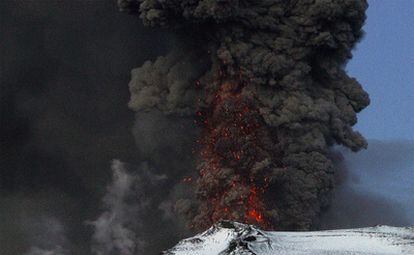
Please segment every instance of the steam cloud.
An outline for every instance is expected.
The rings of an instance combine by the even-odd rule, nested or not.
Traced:
[[[126,197],[132,193],[132,187],[135,183],[135,178],[127,174],[121,162],[119,161],[113,161],[112,167],[113,173],[113,181],[112,185],[108,187],[108,192],[103,199],[106,210],[96,221],[89,223],[94,226],[95,230],[93,237],[93,241],[96,243],[92,249],[94,254],[103,255],[115,252],[128,255],[133,254],[135,250],[142,250],[142,248],[145,244],[139,241],[135,233],[129,229],[130,225],[135,223],[136,221],[130,222],[132,213],[139,217],[139,206],[143,207],[146,201],[141,201],[140,205],[137,205],[137,208],[131,208],[125,203]],[[137,197],[142,199],[142,194],[137,193]]]
[[[140,254],[155,254],[159,252],[161,247],[167,247],[173,244],[177,235],[178,230],[174,228],[174,223],[169,221],[167,216],[163,216],[168,212],[168,206],[164,206],[167,203],[164,192],[160,192],[167,181],[166,175],[156,175],[150,165],[145,162],[141,164],[139,168],[134,170],[128,169],[127,165],[118,160],[114,160],[111,167],[113,173],[112,182],[108,185],[106,194],[103,198],[103,212],[96,220],[86,223],[93,226],[94,232],[92,236],[92,243],[91,248],[92,254],[100,255],[121,254],[125,255]],[[154,193],[159,193],[163,196],[157,197]]]
[[[285,229],[309,229],[317,226],[320,212],[329,205],[334,183],[333,179],[334,167],[330,154],[330,148],[337,143],[356,151],[366,147],[367,143],[359,133],[352,130],[357,121],[356,114],[369,104],[369,97],[358,82],[346,74],[343,67],[351,57],[351,51],[363,34],[361,28],[365,20],[365,11],[368,5],[365,0],[260,0],[256,1],[228,0],[195,1],[191,0],[119,0],[120,9],[138,15],[145,25],[167,27],[176,30],[181,43],[169,54],[133,70],[130,84],[131,98],[129,106],[137,112],[136,123],[140,123],[142,113],[160,119],[159,113],[165,114],[164,126],[156,128],[167,130],[178,125],[173,121],[181,118],[185,120],[197,119],[198,126],[182,125],[183,130],[197,130],[197,132],[181,134],[195,140],[200,133],[199,143],[189,144],[200,153],[187,162],[195,162],[199,171],[195,199],[191,198],[177,201],[176,210],[188,216],[189,224],[202,229],[219,219],[224,218],[260,224],[270,228]],[[172,167],[174,174],[183,177],[190,172],[188,168]],[[163,159],[153,159],[154,164],[162,163]],[[135,132],[137,137],[142,129],[137,128]],[[169,171],[164,166],[159,171]],[[191,175],[197,175],[194,170]]]

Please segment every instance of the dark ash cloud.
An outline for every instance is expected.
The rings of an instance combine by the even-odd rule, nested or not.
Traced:
[[[148,27],[165,27],[174,31],[181,43],[169,53],[134,70],[130,84],[131,98],[129,105],[136,112],[161,111],[167,116],[201,118],[199,127],[201,150],[200,156],[195,156],[199,178],[195,184],[197,200],[180,200],[177,204],[181,213],[186,212],[190,225],[200,229],[208,228],[214,222],[223,218],[257,224],[270,228],[285,229],[307,229],[316,228],[322,210],[329,205],[334,185],[334,165],[330,156],[330,148],[337,143],[356,151],[365,148],[367,144],[364,138],[351,128],[357,123],[356,114],[369,105],[369,97],[357,80],[349,76],[343,68],[352,56],[351,51],[363,35],[362,27],[366,17],[367,1],[353,0],[312,1],[302,0],[296,1],[264,0],[254,1],[228,0],[197,1],[177,0],[156,1],[148,0],[119,0],[121,10],[137,15]]]

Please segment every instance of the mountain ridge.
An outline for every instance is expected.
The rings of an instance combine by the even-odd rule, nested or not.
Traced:
[[[289,232],[265,231],[251,225],[228,221],[221,221],[204,232],[193,237],[180,241],[177,245],[170,249],[161,253],[163,255],[268,255],[281,254],[288,255],[292,254],[297,255],[315,254],[334,255],[347,255],[410,254],[414,254],[414,227],[399,227],[381,226],[352,229],[318,231],[304,232]]]

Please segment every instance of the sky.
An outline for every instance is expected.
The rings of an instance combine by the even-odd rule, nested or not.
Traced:
[[[347,69],[351,76],[357,78],[364,88],[370,94],[371,105],[359,114],[359,121],[356,127],[366,138],[370,139],[368,150],[357,153],[344,152],[345,160],[348,167],[350,176],[345,185],[337,190],[337,196],[349,197],[351,193],[342,191],[355,190],[356,195],[365,194],[370,200],[356,198],[337,200],[342,202],[339,206],[334,203],[341,210],[332,210],[336,212],[348,211],[342,215],[342,223],[347,221],[347,217],[360,214],[361,209],[375,221],[376,216],[383,218],[383,214],[367,213],[371,210],[386,211],[388,216],[384,224],[399,225],[401,220],[405,224],[414,224],[413,210],[414,176],[413,166],[414,158],[414,143],[401,141],[406,140],[414,141],[414,38],[414,0],[368,0],[370,5],[367,14],[367,21],[364,28],[366,35],[353,53],[354,57],[348,64]],[[355,220],[350,217],[349,222],[355,225]],[[348,200],[353,201],[351,206],[345,204]],[[399,142],[389,140],[400,140]]]
[[[350,74],[358,79],[371,98],[371,105],[359,114],[359,122],[356,127],[367,139],[392,140],[414,140],[414,88],[414,14],[414,0],[369,0],[368,18],[364,28],[366,35],[354,52],[354,57],[348,64],[347,69]]]

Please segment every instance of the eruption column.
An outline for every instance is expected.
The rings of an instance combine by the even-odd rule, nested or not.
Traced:
[[[199,120],[202,135],[200,140],[201,154],[197,166],[200,177],[196,184],[196,195],[176,202],[179,215],[186,215],[193,226],[204,228],[222,218],[257,224],[267,228],[294,230],[304,230],[318,227],[319,215],[329,206],[334,185],[334,165],[330,150],[336,143],[357,151],[367,146],[365,139],[351,127],[357,123],[357,113],[369,105],[369,97],[357,80],[349,76],[343,68],[352,56],[352,50],[363,35],[362,27],[366,18],[365,13],[368,5],[366,0],[126,0],[120,0],[120,9],[139,15],[145,25],[166,27],[174,31],[181,44],[175,46],[172,52],[133,71],[130,107],[138,112],[157,110],[166,115],[187,119],[196,116]],[[200,81],[199,86],[194,86],[195,81]],[[190,175],[184,169],[182,174]],[[215,73],[220,73],[218,81]]]

